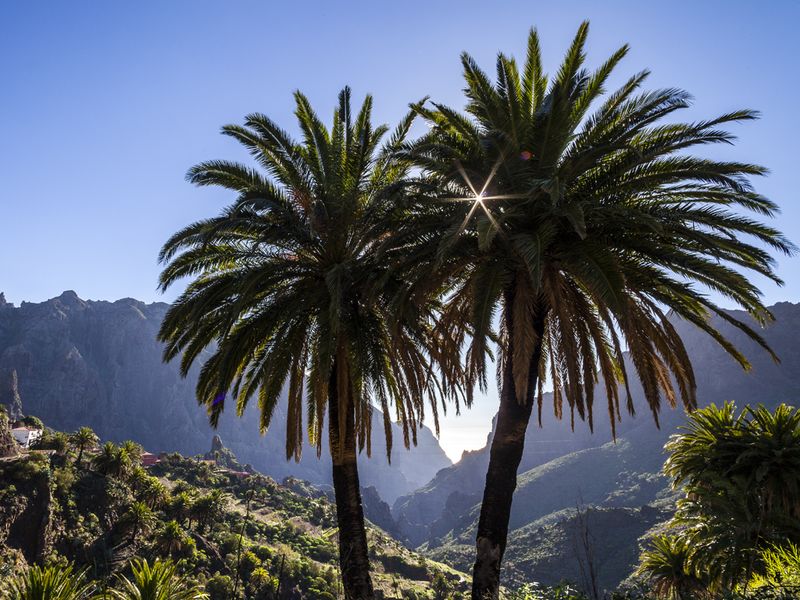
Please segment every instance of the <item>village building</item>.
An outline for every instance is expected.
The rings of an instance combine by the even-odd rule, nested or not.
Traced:
[[[15,427],[11,429],[11,434],[22,449],[28,450],[35,442],[41,438],[42,434],[42,429],[35,429],[22,426],[23,427]]]
[[[146,451],[141,453],[141,463],[143,467],[149,467],[154,465],[160,462],[160,458],[154,454]]]

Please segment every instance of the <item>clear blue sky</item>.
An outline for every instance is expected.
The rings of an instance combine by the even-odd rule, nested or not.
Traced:
[[[783,206],[780,226],[794,242],[800,241],[800,215],[795,182],[800,129],[797,116],[800,1],[628,2],[476,2],[470,1],[336,2],[154,1],[140,2],[1,2],[0,9],[0,288],[11,302],[41,301],[70,288],[89,300],[134,297],[147,301],[165,299],[156,290],[158,248],[168,235],[187,222],[216,213],[231,199],[221,191],[194,189],[183,180],[188,166],[210,158],[245,158],[233,142],[217,134],[220,126],[257,110],[293,128],[291,91],[302,89],[323,115],[330,115],[338,89],[349,83],[357,96],[374,93],[377,118],[392,123],[404,113],[408,102],[425,95],[458,106],[462,104],[458,53],[467,49],[491,72],[497,50],[523,55],[528,27],[539,28],[548,70],[552,73],[581,19],[590,19],[589,61],[595,65],[625,41],[633,48],[620,70],[620,77],[648,67],[653,73],[650,86],[677,86],[689,90],[697,99],[689,117],[699,119],[744,106],[761,110],[763,119],[737,128],[739,143],[716,154],[768,165],[772,172],[757,188]],[[447,419],[442,441],[450,455],[483,444],[496,401],[486,401],[458,420]],[[800,300],[800,259],[780,261],[786,287],[765,286],[767,301]]]

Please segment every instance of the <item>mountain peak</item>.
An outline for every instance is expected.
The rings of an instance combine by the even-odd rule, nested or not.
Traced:
[[[80,298],[74,290],[66,290],[53,300],[55,300],[65,307],[74,308],[86,307],[86,302]]]

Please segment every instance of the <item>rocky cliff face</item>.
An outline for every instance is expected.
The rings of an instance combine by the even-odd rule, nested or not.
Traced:
[[[69,431],[88,424],[104,439],[119,441],[132,438],[151,452],[176,451],[189,455],[205,452],[214,433],[208,425],[205,411],[195,403],[194,388],[197,368],[184,380],[179,375],[177,362],[163,364],[162,349],[155,337],[168,305],[163,303],[146,304],[130,298],[113,302],[81,300],[75,292],[68,291],[44,303],[25,303],[17,308],[1,299],[0,306],[0,395],[4,405],[12,407],[20,397],[26,414],[38,415],[56,429]],[[241,419],[232,414],[224,414],[217,432],[240,460],[277,479],[292,475],[317,483],[326,483],[330,480],[328,459],[317,460],[314,450],[307,448],[299,465],[284,461],[284,406],[277,407],[272,428],[265,436],[259,436],[256,408],[250,406]],[[372,459],[362,459],[362,482],[376,487],[383,498],[390,502],[426,483],[438,470],[451,464],[428,429],[420,433],[418,447],[407,453],[398,443],[388,467],[381,435],[375,435]],[[2,373],[16,373],[15,393],[11,392],[11,374],[4,379]]]

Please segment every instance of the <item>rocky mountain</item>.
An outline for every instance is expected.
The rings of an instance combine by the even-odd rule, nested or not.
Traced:
[[[641,389],[632,388],[637,411],[635,419],[624,415],[615,444],[603,415],[595,417],[595,433],[590,433],[586,424],[578,421],[572,433],[567,419],[561,423],[545,413],[542,427],[530,426],[512,511],[510,541],[506,554],[505,581],[532,580],[554,583],[563,578],[581,582],[582,568],[579,551],[574,547],[575,509],[582,506],[593,516],[587,521],[596,545],[595,554],[603,558],[599,576],[604,588],[613,588],[629,574],[637,555],[637,539],[657,522],[660,513],[666,518],[671,493],[660,471],[664,458],[663,445],[684,421],[684,410],[664,408],[660,416],[661,428],[657,428],[642,398]],[[771,408],[782,402],[797,405],[800,401],[800,304],[780,303],[771,308],[777,320],[761,332],[782,361],[778,364],[739,331],[717,317],[712,324],[744,351],[753,367],[746,373],[709,338],[690,324],[676,323],[692,360],[698,381],[698,397],[701,405],[734,401],[739,405],[763,403]],[[435,557],[467,570],[474,552],[474,534],[488,457],[488,447],[465,455],[460,462],[439,472],[425,487],[397,500],[392,511],[403,535]],[[624,549],[626,558],[611,560],[608,551],[617,554]],[[746,314],[735,312],[737,318],[747,319]]]
[[[205,411],[196,404],[194,393],[196,367],[185,380],[179,376],[177,360],[165,365],[162,360],[162,348],[155,336],[169,305],[162,303],[145,304],[129,297],[115,302],[81,300],[75,292],[69,291],[43,303],[23,303],[17,308],[0,296],[0,401],[13,416],[21,411],[40,416],[55,429],[70,431],[89,424],[102,438],[117,441],[133,438],[151,452],[177,451],[187,456],[206,452],[214,434],[218,434],[243,462],[279,480],[291,475],[316,483],[329,483],[330,464],[325,451],[319,461],[313,448],[307,447],[299,464],[285,461],[285,404],[276,409],[271,430],[260,437],[256,407],[249,407],[241,419],[231,412],[224,415],[216,432],[209,427]],[[426,428],[419,433],[417,447],[404,451],[400,429],[395,427],[396,441],[389,467],[381,434],[373,437],[372,457],[361,461],[362,485],[375,487],[383,499],[389,502],[425,484],[441,469],[451,464],[431,431]],[[376,411],[374,418],[378,433],[383,431],[382,416]]]

